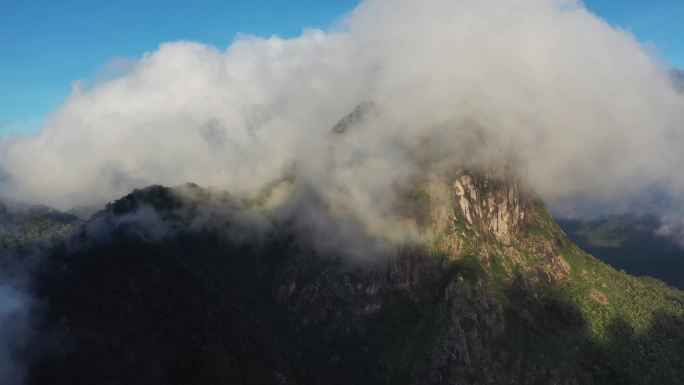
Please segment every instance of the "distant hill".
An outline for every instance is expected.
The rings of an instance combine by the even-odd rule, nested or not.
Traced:
[[[11,253],[25,254],[30,253],[37,247],[47,247],[51,244],[64,238],[81,222],[76,216],[58,211],[44,206],[34,206],[12,203],[0,200],[0,255]]]
[[[669,238],[656,234],[661,222],[655,216],[643,215],[622,215],[602,218],[589,221],[569,220],[558,219],[558,222],[570,239],[587,252],[618,269],[623,269],[629,274],[654,277],[680,289],[684,289],[684,248]]]

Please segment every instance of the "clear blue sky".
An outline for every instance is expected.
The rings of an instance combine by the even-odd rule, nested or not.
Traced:
[[[632,32],[641,42],[655,46],[661,56],[672,66],[684,68],[684,0],[583,0],[584,4],[593,12],[612,24]]]
[[[0,136],[12,132],[33,132],[41,128],[46,115],[65,100],[72,82],[79,79],[96,77],[102,66],[116,58],[138,58],[144,53],[154,50],[163,41],[194,40],[226,48],[237,32],[266,36],[274,34],[285,36],[298,35],[304,27],[327,28],[357,4],[358,0],[199,0],[191,2],[176,0],[153,1],[111,0],[0,0]],[[613,24],[621,26],[633,32],[641,41],[653,43],[670,65],[684,67],[684,0],[584,0],[590,9]]]

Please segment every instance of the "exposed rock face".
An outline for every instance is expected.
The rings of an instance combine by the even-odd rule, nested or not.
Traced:
[[[524,223],[526,210],[529,204],[522,195],[518,185],[507,179],[497,180],[486,177],[477,178],[467,174],[458,177],[453,184],[458,204],[468,223],[486,236],[493,237],[500,242],[508,244],[518,235]]]
[[[525,272],[526,281],[543,282],[553,285],[568,279],[572,268],[560,253],[565,234],[555,224],[540,201],[522,187],[515,175],[503,173],[498,175],[489,171],[479,172],[458,171],[448,176],[426,178],[421,187],[429,197],[426,201],[427,219],[423,228],[435,241],[434,247],[446,254],[454,261],[464,257],[473,256],[480,260],[486,267],[491,268],[491,257],[496,256],[501,267],[510,278],[516,269]],[[534,267],[529,261],[535,260]],[[545,237],[536,236],[543,233]]]

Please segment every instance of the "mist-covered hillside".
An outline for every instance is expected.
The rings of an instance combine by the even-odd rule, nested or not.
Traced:
[[[54,238],[59,239],[67,235],[80,220],[73,215],[57,211],[44,206],[32,206],[0,201],[0,244],[5,252],[26,253],[30,252],[32,247],[49,244]]]

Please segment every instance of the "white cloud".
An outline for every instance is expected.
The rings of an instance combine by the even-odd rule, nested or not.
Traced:
[[[224,52],[199,43],[181,42],[165,44],[136,63],[124,75],[78,93],[50,117],[41,135],[6,140],[0,144],[0,173],[9,177],[0,187],[0,194],[64,208],[77,204],[101,203],[150,183],[173,185],[189,181],[242,193],[253,192],[296,164],[303,177],[329,192],[344,189],[360,206],[374,207],[388,195],[388,185],[415,172],[416,158],[429,156],[446,161],[480,164],[514,158],[525,179],[544,197],[570,211],[575,201],[589,198],[609,206],[628,201],[655,184],[677,197],[684,191],[682,172],[684,140],[684,98],[673,89],[668,73],[629,34],[612,28],[575,2],[548,0],[497,1],[493,0],[366,0],[331,32],[308,30],[295,39],[241,37]],[[329,133],[334,124],[359,103],[373,101],[375,111],[354,130],[332,143]]]

